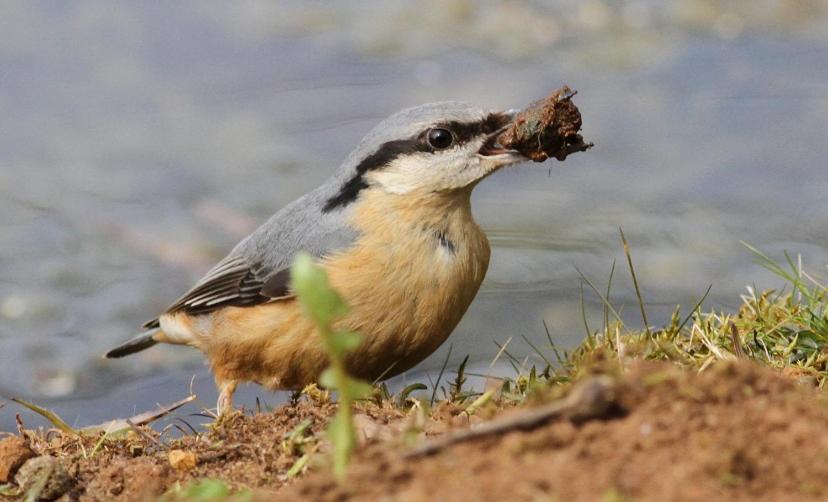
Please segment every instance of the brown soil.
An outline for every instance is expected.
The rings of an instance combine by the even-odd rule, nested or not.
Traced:
[[[379,446],[365,451],[351,469],[346,483],[339,487],[326,472],[317,472],[281,493],[285,500],[385,500],[390,494],[399,500],[550,500],[593,500],[758,500],[822,498],[828,489],[828,412],[819,393],[792,380],[750,364],[716,366],[700,375],[665,366],[638,368],[622,379],[620,398],[624,416],[606,420],[592,420],[577,426],[570,421],[553,422],[529,432],[517,431],[487,439],[455,445],[429,457],[407,462],[395,451]]]
[[[423,438],[413,435],[411,425],[416,423],[429,439],[459,434],[452,430],[470,423],[458,408],[443,402],[427,420],[415,410],[406,413],[390,406],[362,405],[358,413],[361,436],[371,438],[357,454],[344,484],[337,484],[328,473],[322,454],[310,463],[310,473],[293,481],[285,476],[304,451],[324,452],[325,444],[316,440],[286,441],[286,436],[305,420],[313,422],[309,430],[319,438],[334,405],[308,401],[261,414],[232,416],[198,437],[187,437],[163,447],[136,435],[106,442],[93,453],[98,438],[81,439],[60,434],[26,433],[27,442],[38,454],[56,456],[75,482],[61,500],[137,500],[153,498],[181,482],[204,477],[220,478],[236,488],[249,487],[263,500],[431,500],[617,500],[756,499],[765,500],[819,498],[828,490],[828,413],[822,393],[785,376],[748,363],[717,365],[698,375],[667,365],[638,365],[614,379],[613,406],[602,410],[600,418],[587,418],[590,414],[559,414],[526,430],[513,430],[444,446],[431,455],[405,458],[411,444],[422,444]],[[554,405],[537,408],[483,409],[498,423],[520,424],[527,415]],[[195,467],[182,460],[170,465],[171,449],[182,450],[181,459],[194,453]],[[484,420],[473,416],[472,427]]]
[[[582,125],[581,113],[571,100],[577,92],[564,85],[544,99],[533,103],[518,114],[512,124],[497,140],[503,147],[517,150],[536,162],[542,162],[551,157],[564,161],[569,154],[590,149],[594,144],[584,142],[583,137],[578,133]]]
[[[19,437],[8,437],[0,441],[0,483],[7,483],[13,480],[13,476],[26,460],[36,455],[28,446],[26,441]]]

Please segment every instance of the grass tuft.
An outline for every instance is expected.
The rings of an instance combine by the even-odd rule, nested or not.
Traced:
[[[512,399],[525,399],[533,381],[548,385],[569,382],[586,372],[597,363],[608,361],[624,362],[633,359],[668,361],[693,371],[703,371],[718,360],[749,359],[796,377],[806,378],[823,388],[828,380],[828,290],[822,281],[804,269],[801,258],[794,259],[786,252],[784,263],[778,263],[754,247],[745,244],[761,265],[783,280],[786,285],[781,289],[758,290],[755,286],[747,286],[747,293],[741,296],[741,304],[736,312],[703,311],[702,306],[713,286],[708,288],[691,310],[683,317],[678,306],[667,324],[657,329],[649,325],[627,242],[622,233],[622,241],[644,321],[644,328],[632,328],[624,323],[618,311],[610,302],[610,287],[603,293],[595,283],[579,270],[582,287],[585,283],[603,304],[604,324],[600,330],[588,331],[584,341],[553,364],[541,353],[541,358],[545,366],[524,368],[519,376],[504,383],[503,387]],[[613,264],[608,285],[612,285]],[[587,331],[586,315],[582,314]],[[540,352],[533,344],[533,351]]]

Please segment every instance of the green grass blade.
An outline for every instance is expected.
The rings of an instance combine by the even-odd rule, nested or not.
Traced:
[[[81,436],[81,434],[71,427],[56,414],[50,410],[41,407],[20,398],[11,398],[10,400],[27,408],[48,420],[51,423],[57,428],[63,432],[75,436]]]

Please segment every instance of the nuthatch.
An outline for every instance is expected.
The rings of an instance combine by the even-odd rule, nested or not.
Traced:
[[[302,250],[315,256],[351,309],[335,326],[362,334],[362,343],[346,360],[351,374],[369,380],[394,376],[413,367],[437,349],[448,338],[477,293],[489,263],[490,249],[487,237],[471,216],[470,195],[477,183],[501,167],[526,160],[522,154],[498,146],[496,137],[512,121],[513,112],[490,112],[457,102],[440,102],[406,109],[383,121],[366,136],[327,182],[281,209],[235,248],[160,316],[143,326],[149,330],[105,354],[116,359],[160,343],[192,345],[206,354],[219,388],[218,413],[232,409],[232,396],[239,381],[254,381],[270,389],[299,389],[317,380],[329,360],[313,325],[304,315],[290,288],[289,265]]]

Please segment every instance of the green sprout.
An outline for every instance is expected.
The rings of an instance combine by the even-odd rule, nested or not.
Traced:
[[[348,312],[348,308],[341,296],[331,287],[326,273],[322,267],[316,264],[309,254],[300,254],[296,258],[291,269],[292,286],[297,295],[305,313],[314,323],[322,339],[330,360],[330,365],[319,378],[320,385],[338,392],[338,410],[328,427],[327,433],[332,445],[333,474],[341,481],[345,476],[348,462],[356,444],[356,438],[352,408],[354,400],[369,396],[372,390],[370,383],[348,376],[345,360],[347,354],[359,346],[362,338],[355,332],[334,330],[333,322]]]

